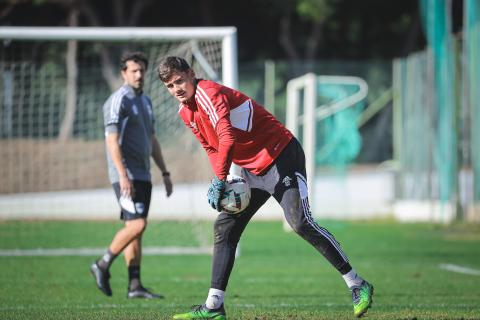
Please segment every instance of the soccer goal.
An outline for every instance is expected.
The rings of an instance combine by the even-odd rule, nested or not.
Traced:
[[[188,28],[104,28],[0,27],[0,34],[0,143],[0,219],[13,218],[80,219],[116,219],[119,211],[107,177],[103,124],[102,105],[111,93],[122,84],[119,69],[119,58],[126,50],[142,51],[148,56],[150,64],[146,76],[144,90],[152,99],[156,121],[156,133],[161,144],[167,166],[174,182],[174,193],[168,200],[165,196],[160,171],[152,164],[153,188],[150,219],[182,220],[191,227],[200,245],[210,242],[211,231],[198,232],[198,223],[186,221],[210,220],[215,217],[205,198],[208,182],[212,175],[208,160],[200,146],[178,117],[178,103],[171,97],[158,79],[155,69],[160,58],[169,55],[183,56],[192,66],[198,77],[212,79],[235,88],[238,81],[236,31],[234,27]],[[165,235],[173,239],[177,235]]]
[[[331,184],[323,188],[321,192],[316,192],[317,186],[315,170],[319,163],[326,164],[333,166],[346,163],[358,152],[361,145],[357,122],[363,108],[362,101],[366,98],[368,91],[368,85],[362,78],[351,76],[331,76],[309,73],[291,80],[287,83],[287,126],[301,141],[305,151],[306,161],[306,171],[308,179],[309,201],[312,214],[319,215],[320,209],[329,211],[329,215],[350,211],[344,198],[328,206],[327,200],[331,202],[339,196],[336,191]],[[319,196],[323,196],[321,206],[316,206]]]

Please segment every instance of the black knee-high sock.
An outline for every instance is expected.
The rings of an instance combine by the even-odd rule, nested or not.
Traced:
[[[135,290],[141,286],[140,277],[140,266],[130,266],[128,267],[129,283],[129,290]]]
[[[348,272],[352,270],[352,268],[350,264],[351,263],[346,263],[346,264],[338,269],[339,272],[343,275],[347,274]]]
[[[117,256],[118,255],[113,254],[109,249],[97,262],[98,266],[103,270],[108,270],[111,265]]]

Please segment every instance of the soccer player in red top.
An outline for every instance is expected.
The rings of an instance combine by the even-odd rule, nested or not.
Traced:
[[[157,69],[160,80],[164,83],[170,94],[180,102],[179,114],[186,126],[190,128],[207,153],[215,175],[208,191],[208,201],[213,208],[220,212],[214,224],[214,247],[211,286],[205,303],[186,313],[174,315],[174,319],[226,319],[224,304],[224,296],[230,274],[234,264],[236,248],[241,235],[249,221],[256,212],[272,195],[283,209],[285,217],[293,230],[318,250],[342,275],[352,294],[355,315],[361,317],[372,304],[373,286],[359,276],[352,267],[333,235],[316,223],[310,213],[305,166],[305,155],[299,142],[272,114],[245,94],[212,81],[196,78],[194,71],[183,58],[170,56],[163,59]],[[234,215],[221,212],[220,202],[225,188],[225,181],[232,162],[242,168],[242,174],[251,189],[250,203],[242,213]]]

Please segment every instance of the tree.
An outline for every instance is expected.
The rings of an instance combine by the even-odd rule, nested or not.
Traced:
[[[323,33],[325,23],[335,10],[335,6],[336,0],[266,0],[279,17],[279,41],[285,52],[288,59],[297,61],[301,59],[311,61],[315,59],[318,47],[320,46],[324,38]],[[304,33],[294,32],[294,27],[295,19],[300,19],[300,21],[309,25],[303,30],[312,30],[307,34],[301,36],[304,41],[300,41],[292,36],[292,34],[302,34]],[[302,42],[306,44],[304,48],[301,47]]]
[[[67,96],[64,116],[62,120],[58,137],[60,142],[65,142],[72,136],[77,102],[77,88],[78,72],[77,59],[78,43],[74,40],[69,40],[67,46],[66,64],[67,74],[67,90],[66,92]],[[74,27],[78,26],[78,8],[72,4],[69,11],[69,26]]]
[[[135,26],[140,25],[140,21],[141,15],[156,1],[152,0],[136,0],[135,2],[124,0],[112,0],[107,2],[108,8],[113,14],[113,21],[114,26]],[[112,91],[118,87],[122,81],[118,75],[118,71],[116,67],[117,63],[113,62],[112,55],[105,46],[100,45],[102,65],[102,73],[109,86]],[[85,19],[87,25],[96,27],[107,26],[111,23],[106,16],[103,16],[100,12],[100,7],[92,4],[92,3],[86,0],[82,0],[79,8],[82,15]]]
[[[58,24],[73,27],[79,26],[82,21],[88,26],[100,27],[109,25],[113,23],[114,26],[134,26],[138,25],[142,14],[150,6],[154,3],[154,0],[137,0],[133,2],[125,0],[112,0],[103,2],[102,4],[108,6],[108,15],[101,15],[102,7],[96,2],[85,0],[6,0],[5,5],[0,11],[0,18],[6,18],[17,6],[24,5],[36,6],[53,5],[59,7],[65,12],[68,17],[67,21],[60,20]],[[77,41],[69,40],[67,46],[66,62],[67,78],[67,96],[64,116],[61,123],[58,139],[63,142],[67,140],[72,136],[76,110],[77,98],[77,76],[78,72],[77,61],[77,54],[78,46]],[[100,44],[100,51],[102,75],[112,91],[120,86],[122,81],[118,71],[117,64],[111,57],[114,56],[104,45]],[[109,17],[113,17],[113,21],[108,20]]]

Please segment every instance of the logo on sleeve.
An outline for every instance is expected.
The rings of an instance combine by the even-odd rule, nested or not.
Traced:
[[[282,183],[286,186],[284,187],[289,187],[291,184],[292,179],[288,176],[285,176],[283,180],[282,179]]]
[[[138,202],[136,203],[135,204],[136,213],[138,214],[143,214],[145,209],[144,203]]]
[[[191,121],[190,120],[190,125],[189,123],[190,128],[195,129],[193,130],[198,130],[197,124],[195,122]]]

